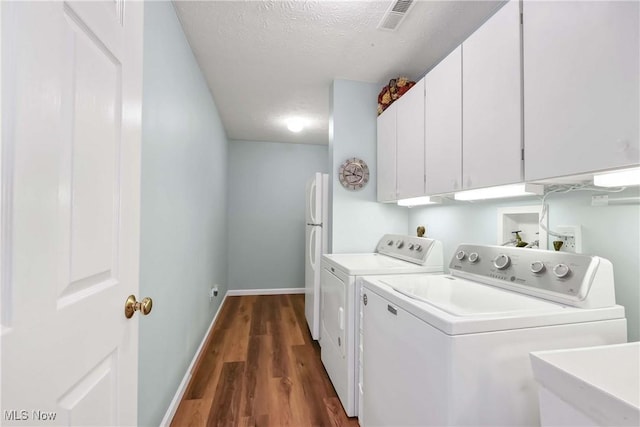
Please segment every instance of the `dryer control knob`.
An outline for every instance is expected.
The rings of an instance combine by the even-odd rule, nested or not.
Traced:
[[[396,243],[396,247],[399,249],[403,247],[404,245],[404,241],[400,240],[399,239]]]
[[[421,252],[423,248],[422,247],[420,244],[416,244],[415,246],[415,250],[419,252]]]
[[[466,257],[466,253],[462,250],[461,250],[456,253],[455,258],[460,261],[464,260]]]
[[[530,268],[531,272],[538,274],[539,273],[543,273],[545,270],[545,266],[543,262],[541,261],[536,261],[532,263],[531,264]]]
[[[507,269],[505,268],[509,267],[511,261],[509,256],[505,254],[500,254],[495,258],[494,263],[493,261],[495,267],[500,270]]]
[[[479,254],[475,252],[473,252],[469,254],[469,261],[472,263],[477,263],[479,260]]]
[[[388,240],[387,243],[388,246],[392,246],[394,242],[392,241],[394,240]]]
[[[410,250],[414,250],[414,245],[415,244],[411,243],[408,245],[408,249]]]
[[[562,264],[558,264],[553,268],[553,272],[556,277],[560,278],[564,278],[568,276],[571,271],[569,267],[565,264],[560,263]]]

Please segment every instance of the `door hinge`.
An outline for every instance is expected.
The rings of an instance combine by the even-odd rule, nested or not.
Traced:
[[[523,147],[521,150],[521,160],[523,160],[524,162],[525,151]]]
[[[520,13],[520,24],[523,25],[523,13]]]

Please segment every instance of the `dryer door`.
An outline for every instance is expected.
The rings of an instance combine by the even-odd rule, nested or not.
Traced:
[[[321,287],[322,301],[321,299],[322,343],[323,347],[328,345],[333,346],[336,351],[341,357],[345,358],[345,308],[346,304],[345,295],[345,290],[346,284],[338,277],[324,267],[321,274]]]

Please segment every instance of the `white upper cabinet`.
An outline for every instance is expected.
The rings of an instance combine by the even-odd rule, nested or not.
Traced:
[[[379,202],[389,202],[397,200],[396,189],[396,143],[397,139],[396,130],[396,117],[397,103],[393,103],[377,118],[377,198]]]
[[[458,47],[425,76],[425,136],[426,194],[432,194],[446,193],[461,189],[462,165],[462,48]]]
[[[512,0],[504,6],[462,44],[463,66],[463,188],[467,189],[519,182],[522,180],[522,122],[520,8],[518,1]]]
[[[421,196],[425,194],[425,119],[424,115],[425,101],[425,93],[424,78],[418,82],[406,93],[393,104],[398,106],[396,111],[397,135],[397,198],[400,199]]]
[[[640,67],[639,25],[640,5],[637,1],[591,1],[567,2],[525,1],[523,7],[524,114],[525,180],[532,180],[578,174],[640,163],[639,121]]]

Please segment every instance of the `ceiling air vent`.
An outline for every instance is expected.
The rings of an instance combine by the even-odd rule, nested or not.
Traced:
[[[392,3],[379,23],[377,28],[384,30],[393,31],[397,29],[411,8],[415,0],[397,0]]]

